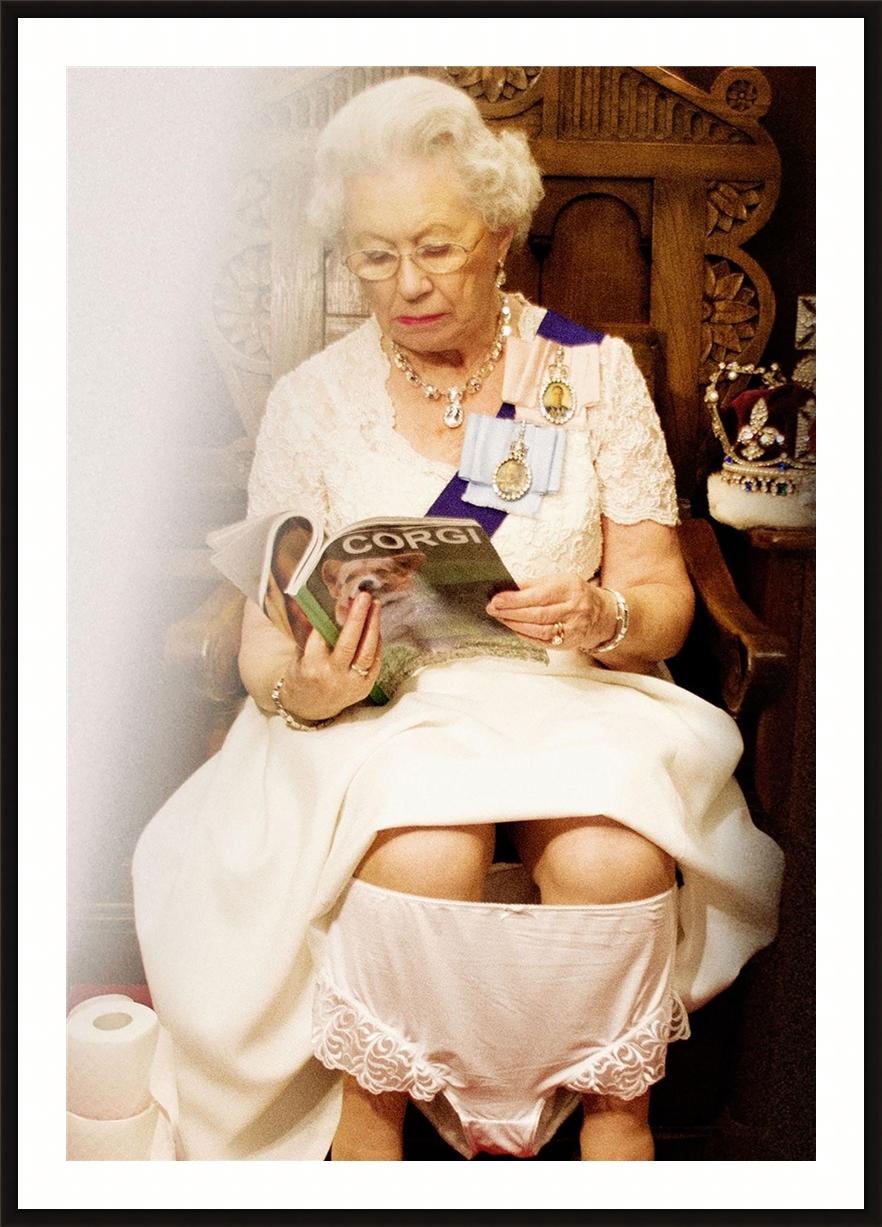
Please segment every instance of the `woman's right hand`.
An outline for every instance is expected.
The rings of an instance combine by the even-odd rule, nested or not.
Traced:
[[[381,651],[380,626],[380,605],[368,592],[361,592],[352,603],[333,649],[315,628],[310,633],[302,653],[292,660],[285,673],[280,696],[283,705],[295,716],[312,722],[335,716],[344,709],[364,699],[370,692],[379,674]]]

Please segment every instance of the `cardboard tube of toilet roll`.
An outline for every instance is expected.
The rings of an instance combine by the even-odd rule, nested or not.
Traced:
[[[152,1010],[121,995],[92,998],[78,1005],[69,1015],[67,1023],[67,1108],[75,1116],[101,1121],[119,1121],[136,1117],[147,1109],[152,1099],[149,1086],[151,1066],[159,1032],[158,1019]]]

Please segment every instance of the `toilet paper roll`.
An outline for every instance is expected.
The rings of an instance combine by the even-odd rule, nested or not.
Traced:
[[[156,1103],[151,1103],[145,1110],[128,1119],[116,1120],[88,1119],[67,1111],[67,1160],[116,1160],[125,1161],[150,1159],[159,1118],[159,1111]]]
[[[120,994],[89,998],[72,1011],[67,1020],[67,1108],[78,1117],[116,1122],[142,1114],[151,1102],[150,1071],[159,1032],[158,1019],[152,1010]]]

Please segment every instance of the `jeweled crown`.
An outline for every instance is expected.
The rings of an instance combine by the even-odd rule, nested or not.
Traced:
[[[725,450],[721,473],[725,483],[739,485],[744,491],[780,495],[795,494],[815,470],[815,399],[811,390],[786,380],[776,362],[766,367],[721,362],[705,389],[704,400],[710,414],[713,431]],[[719,383],[730,384],[743,375],[760,379],[762,386],[746,389],[727,402]]]

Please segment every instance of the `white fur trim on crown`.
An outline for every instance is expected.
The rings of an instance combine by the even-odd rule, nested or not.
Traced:
[[[778,528],[797,528],[814,526],[815,521],[815,482],[813,474],[802,477],[798,490],[783,496],[771,493],[745,490],[740,486],[726,482],[720,473],[713,473],[708,477],[707,488],[710,513],[717,521],[739,528],[765,527]]]

